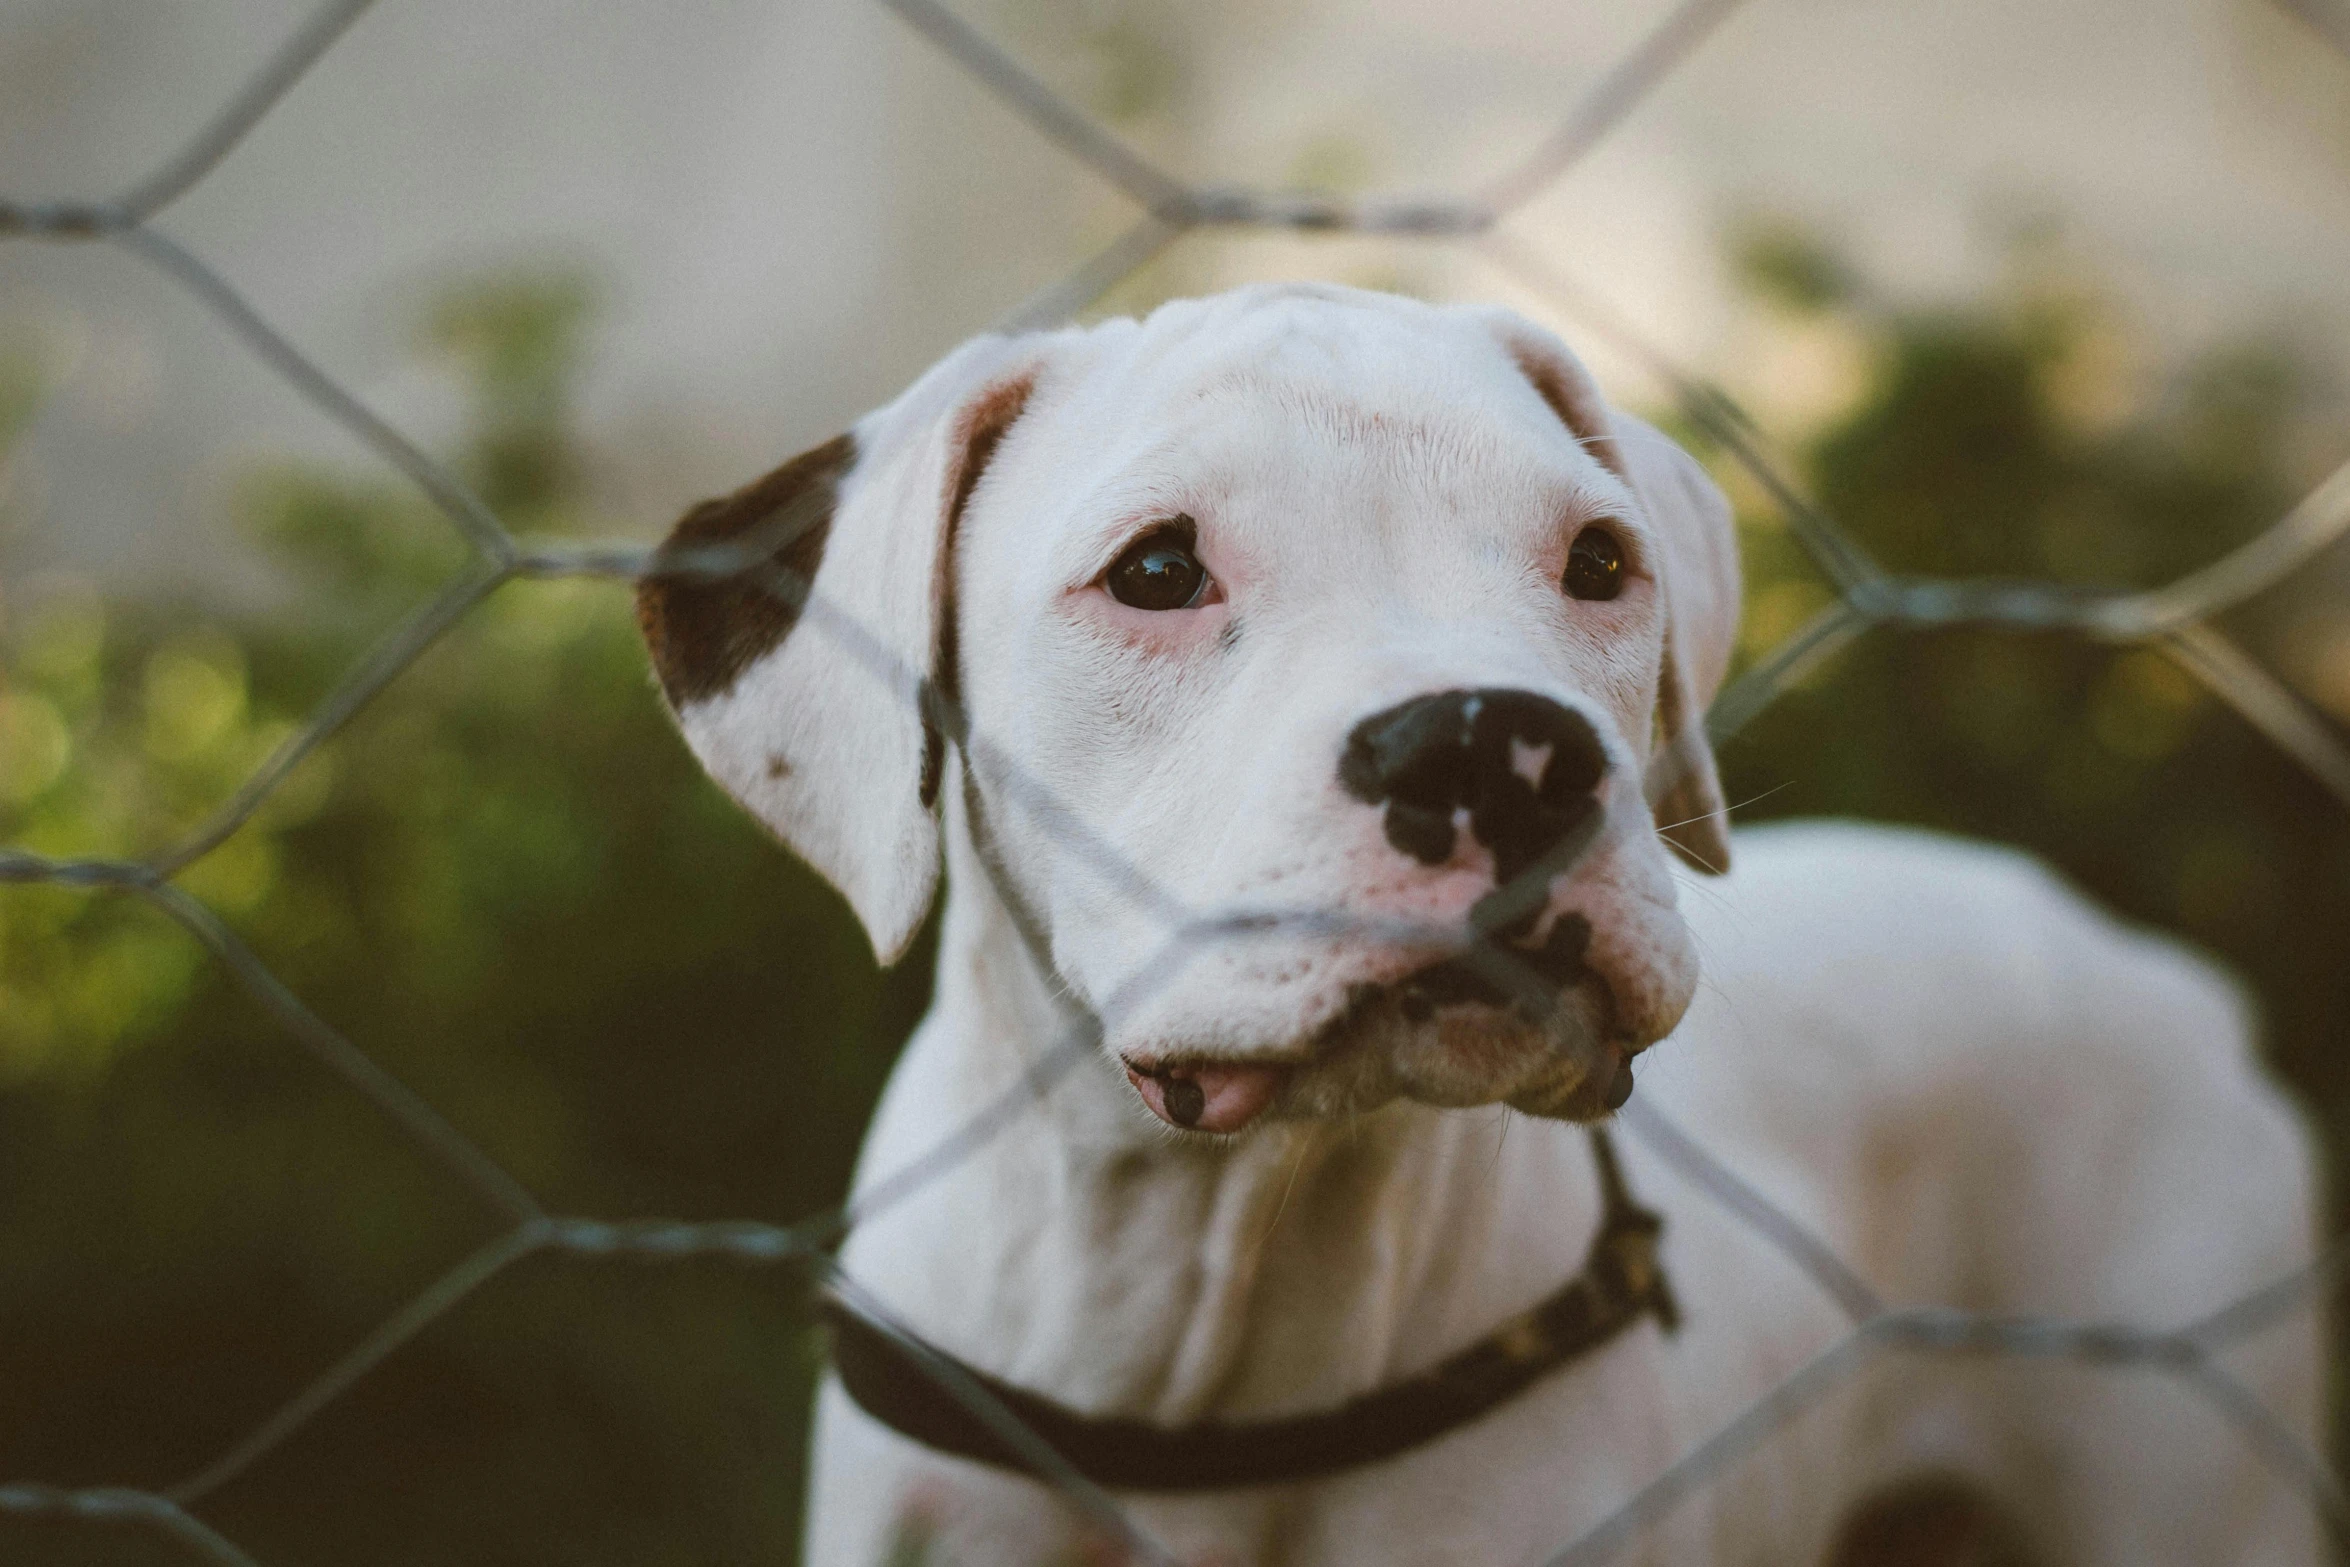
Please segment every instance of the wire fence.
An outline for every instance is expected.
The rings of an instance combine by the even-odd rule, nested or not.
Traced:
[[[469,562],[347,672],[302,726],[187,838],[146,860],[61,859],[0,847],[0,881],[111,891],[147,901],[184,927],[297,1041],[504,1217],[504,1231],[440,1277],[258,1426],[195,1473],[160,1489],[0,1483],[0,1513],[149,1528],[214,1562],[258,1567],[252,1555],[197,1516],[213,1493],[266,1457],[385,1358],[522,1259],[541,1252],[660,1261],[705,1257],[803,1268],[881,1331],[1137,1560],[1173,1566],[1176,1558],[958,1368],[929,1354],[836,1259],[854,1226],[935,1182],[1016,1120],[1100,1041],[1104,1027],[1175,979],[1203,948],[1273,933],[1346,933],[1412,942],[1465,936],[1314,910],[1193,911],[1156,887],[963,723],[952,703],[774,557],[805,518],[775,518],[772,536],[684,551],[518,539],[467,486],[310,360],[211,267],[154,225],[156,218],[216,168],[370,4],[338,0],[322,6],[182,149],[115,200],[0,200],[0,240],[116,245],[170,277],[298,393],[412,480],[471,546]],[[781,596],[887,688],[905,693],[1013,796],[1007,803],[1061,834],[1166,926],[1166,943],[1010,1087],[922,1157],[872,1183],[848,1205],[789,1225],[561,1217],[281,982],[223,919],[173,879],[236,833],[295,767],[491,593],[522,578],[748,577]],[[1195,187],[1154,166],[936,0],[879,0],[1042,133],[1133,199],[1142,215],[1111,244],[1004,318],[1007,330],[1060,323],[1192,231],[1233,227],[1389,234],[1470,246],[1662,377],[1687,417],[1774,498],[1838,599],[1723,691],[1707,718],[1717,744],[1739,730],[1810,667],[1872,628],[1980,627],[2070,634],[2159,650],[2251,722],[2350,809],[2350,746],[2214,623],[2216,617],[2284,580],[2350,531],[2350,463],[2252,542],[2165,588],[2098,596],[2047,583],[1907,578],[1886,573],[1789,479],[1730,399],[1688,372],[1504,225],[1512,213],[1589,153],[1743,2],[1686,0],[1578,100],[1542,145],[1475,195],[1454,200],[1347,200],[1326,194]],[[1820,1239],[1641,1099],[1620,1113],[1627,1130],[1798,1267],[1849,1320],[1848,1332],[1554,1554],[1551,1567],[1601,1563],[1880,1354],[1988,1354],[2157,1370],[2206,1403],[2347,1542],[2350,1499],[2329,1463],[2220,1364],[2219,1353],[2316,1302],[2350,1260],[2349,1240],[2194,1323],[2154,1326],[1890,1306]],[[2324,39],[2350,52],[2350,13],[2331,0],[2275,0]],[[1462,957],[1504,983],[1527,976],[1516,958],[1470,933]]]

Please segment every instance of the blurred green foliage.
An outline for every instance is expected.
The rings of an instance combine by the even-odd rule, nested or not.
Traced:
[[[882,978],[838,902],[701,780],[651,696],[623,589],[590,582],[504,588],[296,771],[249,825],[183,875],[299,994],[563,1213],[794,1219],[837,1199],[873,1094],[928,988],[926,958]],[[496,1217],[295,1044],[162,916],[129,899],[33,886],[0,891],[0,1477],[164,1486],[204,1465],[495,1230]],[[812,1341],[789,1273],[536,1259],[499,1278],[204,1504],[205,1515],[268,1563],[693,1563],[791,1559]],[[2030,844],[2115,906],[2226,952],[2267,1003],[2280,1067],[2336,1125],[2347,1098],[2337,1043],[2350,1013],[2350,819],[2291,763],[2156,655],[2049,637],[1878,634],[1811,675],[1727,749],[1732,799],[1771,792],[1746,815],[1852,811]],[[1785,234],[1750,249],[1751,278],[1793,321],[1862,343],[1865,372],[1845,407],[1802,444],[1813,489],[1881,559],[1898,569],[2152,583],[2246,538],[2292,499],[2281,441],[2301,388],[2285,358],[2247,350],[2212,358],[2143,417],[2115,421],[2081,385],[2104,325],[2090,296],[2020,284],[1978,308],[1909,315],[1865,302],[1836,260]],[[63,856],[150,853],[217,807],[372,643],[460,563],[448,524],[402,485],[291,465],[252,476],[236,510],[288,577],[286,603],[249,616],[52,590],[0,608],[0,840]],[[590,513],[568,402],[591,295],[562,277],[461,287],[429,313],[420,347],[457,365],[474,400],[461,467],[513,526],[533,533],[621,532]],[[1785,528],[1743,491],[1752,658],[1828,599]],[[0,1560],[177,1562],[172,1545],[87,1526],[0,1521]],[[0,441],[33,415],[36,388],[0,375]]]
[[[1927,633],[1878,631],[1815,670],[1731,742],[1721,759],[1732,801],[1760,797],[1740,818],[1855,813],[2025,845],[2124,915],[2177,932],[2225,957],[2252,984],[2268,1023],[2270,1057],[2338,1142],[2350,1119],[2350,966],[2342,961],[2350,919],[2350,813],[2295,762],[2155,649],[2103,647],[2070,635],[1963,629]],[[1860,345],[1860,377],[1847,406],[1800,443],[1805,480],[1822,508],[1891,572],[2051,581],[2118,591],[2170,582],[2269,528],[2300,498],[2296,441],[2330,389],[2284,345],[2240,342],[2211,351],[2147,396],[2126,394],[2119,324],[2102,300],[2049,257],[2023,249],[2003,290],[1967,308],[1903,312],[1863,299],[1841,263],[1795,233],[1764,231],[1742,253],[1755,290],[1805,328]],[[1716,464],[1739,497],[1748,607],[1740,653],[1751,664],[1833,597],[1781,519],[1727,464]]]
[[[560,1213],[795,1219],[835,1201],[881,1074],[928,988],[919,962],[883,981],[837,901],[701,779],[651,693],[624,587],[567,581],[513,585],[479,608],[287,780],[254,820],[180,879],[233,923],[305,1001],[446,1114]],[[163,1485],[205,1464],[497,1228],[497,1218],[298,1046],[160,913],[126,898],[20,885],[0,893],[0,1476]],[[532,1260],[421,1337],[203,1510],[267,1563],[789,1560],[812,1341],[789,1273]],[[151,853],[216,808],[370,645],[460,563],[448,523],[400,483],[283,466],[243,485],[236,508],[293,588],[282,608],[246,617],[53,590],[10,607],[0,637],[0,840],[63,856]],[[617,530],[586,514],[567,398],[583,344],[585,292],[560,278],[463,288],[433,310],[423,347],[453,360],[474,394],[464,473],[515,527],[537,533]],[[178,1548],[124,1532],[0,1519],[0,1561],[178,1561]]]

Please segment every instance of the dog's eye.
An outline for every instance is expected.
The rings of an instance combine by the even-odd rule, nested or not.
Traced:
[[[1149,611],[1172,611],[1190,607],[1199,600],[1208,582],[1208,572],[1192,552],[1192,535],[1186,518],[1176,524],[1156,531],[1130,546],[1109,568],[1104,582],[1112,597],[1123,604]]]
[[[1572,542],[1564,575],[1564,587],[1571,597],[1580,600],[1609,600],[1617,597],[1622,585],[1624,558],[1620,542],[1609,529],[1596,525],[1583,529]]]

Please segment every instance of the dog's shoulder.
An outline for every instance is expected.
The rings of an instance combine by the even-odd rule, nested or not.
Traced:
[[[1844,902],[1856,897],[1926,895],[1940,902],[2003,906],[2012,910],[2053,900],[2080,906],[2081,900],[2039,858],[2014,847],[1925,829],[1854,819],[1790,819],[1738,830],[1736,841],[1740,854],[1735,879],[1778,897],[1808,891]]]
[[[1686,899],[1688,915],[1718,939],[1769,944],[1824,943],[1823,952],[1857,962],[1878,956],[1999,966],[2019,985],[2041,970],[2039,984],[2079,985],[2085,978],[2079,965],[2155,965],[2195,971],[2201,980],[2218,982],[2218,968],[2184,943],[2114,917],[2038,857],[2013,847],[1911,827],[1834,819],[1793,821],[1740,830],[1733,874]]]
[[[2034,856],[2011,848],[1919,829],[1848,820],[1802,820],[1739,830],[1732,874],[1684,897],[1685,912],[1709,940],[1776,956],[1799,946],[1841,966],[1887,957],[1913,963],[1928,957],[2017,968],[2033,966],[2052,940],[2068,945],[2107,940],[2118,927]]]
[[[1707,979],[1687,1019],[1640,1081],[1691,1133],[1832,1236],[1881,1286],[1901,1295],[2084,1315],[2190,1317],[2304,1261],[2315,1226],[2317,1175],[2307,1128],[2260,1061],[2253,1010],[2240,984],[2192,946],[2109,914],[2040,860],[2014,849],[1886,826],[1811,821],[1740,831],[1730,876],[1682,883],[1682,905],[1697,938]]]
[[[2246,992],[2216,961],[2171,936],[2126,922],[2100,907],[2040,860],[2020,850],[1931,832],[1847,820],[1780,823],[1739,832],[1733,873],[1721,881],[1684,882],[1682,901],[1714,990],[1749,1010],[1760,1008],[1880,1041],[1880,1051],[1937,1063],[2065,1049],[2085,1068],[2156,1072],[2196,1079],[2206,1092],[2253,1076],[2255,1022]]]

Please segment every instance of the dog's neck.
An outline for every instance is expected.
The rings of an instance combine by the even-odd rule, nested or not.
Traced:
[[[1317,1409],[1424,1368],[1554,1289],[1580,1265],[1600,1208],[1579,1131],[1494,1110],[1446,1111],[1399,1103],[1347,1122],[1273,1123],[1229,1141],[1181,1138],[1155,1123],[1032,952],[977,856],[959,810],[949,809],[949,881],[933,1007],[894,1073],[860,1162],[860,1197],[889,1203],[861,1221],[844,1254],[848,1269],[931,1340],[992,1373],[1090,1412],[1130,1414],[1167,1422]],[[906,1197],[897,1176],[1000,1104],[1011,1107],[950,1171]]]

